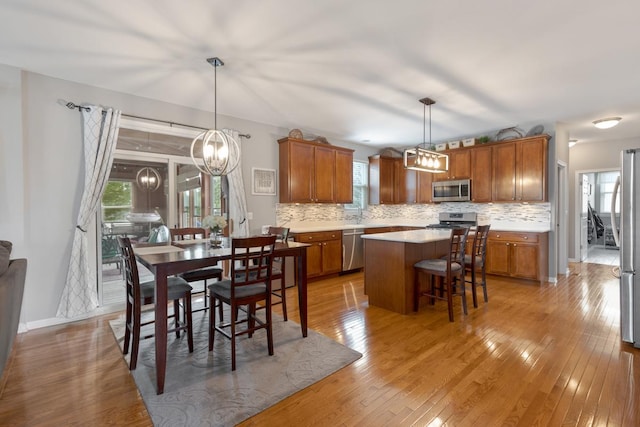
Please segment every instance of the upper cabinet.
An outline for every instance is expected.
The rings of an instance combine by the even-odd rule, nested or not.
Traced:
[[[447,172],[434,174],[434,180],[438,181],[447,180],[468,179],[471,175],[471,149],[456,149],[447,151],[449,158],[449,167]]]
[[[492,200],[498,202],[524,201],[529,202],[547,201],[547,153],[548,135],[541,135],[500,143],[493,145],[492,161],[493,175],[493,193]]]
[[[290,138],[279,139],[279,199],[281,203],[352,203],[352,195],[353,150],[320,143]]]
[[[391,204],[395,203],[394,198],[395,195],[396,165],[398,159],[379,155],[369,156],[369,204],[373,205],[384,204]]]
[[[373,205],[384,204],[404,204],[427,203],[431,203],[432,183],[434,174],[427,172],[421,172],[404,168],[403,162],[402,158],[375,155],[369,157],[369,203]]]
[[[471,189],[471,201],[477,203],[484,203],[492,201],[492,169],[493,165],[492,158],[492,146],[483,145],[468,150],[470,154],[470,167]]]
[[[547,178],[548,134],[513,140],[496,142],[444,151],[449,157],[449,171],[437,174],[404,169],[402,158],[375,155],[369,157],[369,203],[373,205],[382,204],[395,204],[432,203],[432,181],[471,179],[471,201],[477,203],[502,202],[539,202],[547,200]]]

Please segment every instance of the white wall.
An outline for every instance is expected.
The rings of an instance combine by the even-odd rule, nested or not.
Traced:
[[[213,113],[161,102],[53,78],[0,65],[0,204],[0,238],[14,242],[14,256],[27,257],[29,262],[21,322],[22,330],[56,323],[55,315],[66,278],[76,218],[83,185],[82,122],[80,112],[63,107],[61,100],[71,101],[77,104],[88,103],[114,107],[127,114],[203,127],[212,127]],[[290,130],[219,115],[217,124],[221,128],[232,128],[252,135],[251,139],[243,141],[243,171],[249,211],[254,213],[254,220],[250,224],[251,232],[258,232],[262,224],[276,224],[275,206],[278,196],[252,196],[250,190],[251,167],[278,169],[278,139],[286,136]],[[329,141],[333,144],[356,149],[355,155],[365,159],[370,152],[370,148],[340,141]]]
[[[569,205],[569,258],[573,260],[579,259],[579,232],[576,228],[579,224],[578,218],[579,212],[579,207],[575,205],[580,201],[577,198],[579,190],[576,175],[581,172],[590,171],[620,169],[621,151],[625,149],[636,148],[640,148],[640,137],[628,139],[587,143],[579,143],[570,149],[569,176],[569,192],[570,196]]]
[[[23,217],[25,209],[25,200],[24,196],[25,182],[23,163],[22,128],[21,112],[22,108],[21,85],[21,71],[15,68],[0,65],[0,239],[13,241],[12,258],[19,258],[27,256],[24,233],[25,229]]]
[[[22,123],[22,75],[20,70],[12,67],[0,65],[0,240],[10,240],[13,245],[11,258],[29,258],[26,232],[27,232],[25,216],[26,206],[26,185],[25,178]],[[21,318],[24,318],[26,299],[23,298],[22,313]],[[26,277],[30,279],[29,270]]]

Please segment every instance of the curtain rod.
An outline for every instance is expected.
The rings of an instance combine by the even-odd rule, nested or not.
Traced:
[[[122,113],[121,116],[137,119],[169,124],[170,127],[173,127],[174,125],[184,127],[205,131],[207,129],[186,124],[150,118]],[[79,113],[84,110],[89,112],[90,108],[70,102],[63,103],[68,109],[78,109]],[[247,139],[251,139],[251,134],[239,134],[239,136]]]

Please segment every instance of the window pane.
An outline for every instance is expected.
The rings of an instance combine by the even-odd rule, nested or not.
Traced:
[[[131,182],[117,181],[108,181],[103,195],[102,202],[103,221],[107,222],[122,221],[126,221],[126,215],[132,210],[132,199]]]
[[[353,202],[350,204],[345,204],[345,208],[350,209],[365,209],[367,205],[367,199],[368,189],[367,185],[368,175],[368,163],[360,161],[353,161]]]
[[[597,176],[598,191],[597,196],[599,196],[599,201],[598,206],[600,214],[609,214],[611,210],[611,202],[613,195],[613,191],[615,184],[615,182],[619,176],[619,172],[614,171],[612,172],[606,172],[598,173]],[[619,212],[619,199],[617,197],[615,211]]]

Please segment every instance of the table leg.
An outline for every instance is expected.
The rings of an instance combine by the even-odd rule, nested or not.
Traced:
[[[300,318],[302,333],[303,337],[307,337],[307,255],[306,246],[300,250],[300,254],[296,257],[297,259],[298,291],[299,305]]]
[[[155,291],[155,339],[157,394],[163,394],[164,388],[166,365],[167,337],[167,274],[164,268],[158,267],[155,272],[155,278],[156,282]]]

